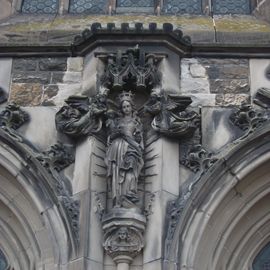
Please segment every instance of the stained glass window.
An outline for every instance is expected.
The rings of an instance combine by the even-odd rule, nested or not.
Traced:
[[[107,2],[107,0],[70,0],[70,4],[69,11],[71,13],[79,14],[83,13],[94,14],[105,14],[106,10]]]
[[[118,0],[117,3],[117,7],[154,7],[154,0]]]
[[[248,14],[252,11],[249,10],[251,9],[250,4],[250,0],[214,0],[213,3],[214,14]]]
[[[58,0],[24,0],[22,6],[22,11],[23,13],[27,13],[42,14],[42,13],[49,14],[54,14],[58,12],[58,9],[59,5]]]
[[[1,250],[0,251],[0,270],[7,270],[8,266],[8,264],[6,258]]]
[[[201,14],[202,12],[202,0],[165,0],[164,3],[163,12],[166,14],[175,14],[173,15],[182,14],[186,14],[184,13],[191,14]]]
[[[259,253],[256,257],[253,263],[252,270],[270,270],[270,243],[268,243]]]

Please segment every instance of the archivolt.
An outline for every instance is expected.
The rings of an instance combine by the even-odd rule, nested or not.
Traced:
[[[234,147],[230,147],[229,153],[223,158],[203,177],[194,190],[183,213],[175,232],[170,251],[170,257],[165,269],[206,270],[244,270],[251,269],[251,265],[254,258],[259,251],[270,239],[270,126],[268,125]]]
[[[75,251],[73,238],[70,233],[69,226],[66,216],[59,203],[56,195],[50,184],[52,180],[50,175],[46,171],[37,161],[22,143],[11,137],[0,129],[0,248],[7,257],[11,265],[15,270],[60,269],[65,269],[64,265],[67,264],[69,255]]]

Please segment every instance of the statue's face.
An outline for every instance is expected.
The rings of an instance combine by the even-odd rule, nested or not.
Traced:
[[[120,229],[118,233],[118,235],[119,239],[123,240],[127,239],[127,231],[124,229]]]
[[[122,111],[124,114],[125,115],[130,115],[132,112],[132,107],[130,103],[131,102],[125,101],[122,103]]]

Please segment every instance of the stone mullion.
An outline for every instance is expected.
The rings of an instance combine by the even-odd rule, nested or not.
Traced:
[[[60,15],[68,13],[70,0],[59,0],[59,14],[62,14]]]

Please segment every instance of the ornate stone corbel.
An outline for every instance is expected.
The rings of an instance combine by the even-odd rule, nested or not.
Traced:
[[[104,241],[103,245],[106,252],[109,256],[113,259],[117,266],[117,270],[128,270],[130,265],[135,257],[140,253],[144,246],[144,241],[143,234],[145,230],[146,218],[142,215],[135,209],[114,208],[109,213],[105,215],[102,222],[104,234]]]

